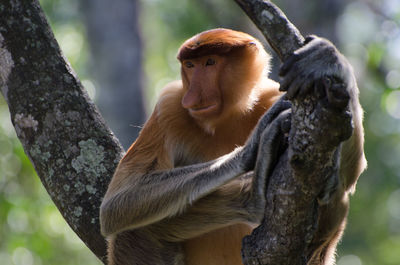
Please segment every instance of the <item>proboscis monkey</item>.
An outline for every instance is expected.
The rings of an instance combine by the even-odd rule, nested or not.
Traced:
[[[241,241],[262,219],[265,206],[264,185],[285,143],[290,122],[290,102],[281,96],[278,83],[268,79],[269,57],[258,40],[244,33],[226,29],[215,29],[203,32],[185,41],[179,50],[178,58],[181,63],[181,80],[170,83],[163,90],[152,114],[139,135],[119,164],[101,206],[100,217],[102,234],[109,240],[109,264],[162,265],[242,265],[240,254]],[[283,78],[281,89],[286,91],[289,99],[311,93],[315,84],[326,78],[332,81],[323,83],[328,104],[335,104],[335,99],[330,97],[330,89],[341,90],[349,98],[344,107],[349,107],[352,113],[354,128],[353,136],[343,144],[339,183],[327,204],[321,206],[317,233],[313,241],[313,251],[310,255],[308,264],[332,264],[334,250],[344,228],[348,207],[348,197],[366,164],[363,151],[362,110],[358,101],[358,91],[352,71],[347,61],[329,41],[316,37],[308,38],[304,46],[296,51],[282,66],[281,71]]]

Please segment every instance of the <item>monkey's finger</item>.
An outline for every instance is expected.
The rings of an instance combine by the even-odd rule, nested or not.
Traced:
[[[315,35],[310,35],[306,36],[306,37],[303,43],[303,46],[308,44],[309,43],[313,40],[317,38],[319,38]]]
[[[285,76],[292,66],[298,59],[299,61],[300,56],[295,52],[287,58],[283,63],[280,68],[279,75],[280,76]]]
[[[310,68],[310,62],[317,61],[321,56],[320,52],[321,48],[318,46],[324,45],[319,43],[317,38],[311,36],[309,42],[302,47],[298,49],[291,55],[285,61],[282,65],[280,69],[279,75],[284,76],[296,66],[297,64],[299,69],[303,69],[305,71]]]
[[[299,95],[298,94],[300,88],[302,84],[301,80],[303,80],[303,77],[299,75],[294,79],[288,87],[287,90],[287,95],[288,99],[292,99]]]
[[[288,114],[281,122],[280,126],[281,136],[282,140],[281,141],[282,143],[279,148],[278,155],[279,153],[278,157],[282,154],[284,153],[288,146],[289,133],[291,128],[291,112],[289,116]]]
[[[282,91],[287,91],[289,86],[293,83],[293,79],[294,81],[300,74],[300,69],[298,65],[299,64],[294,64],[294,66],[290,70],[282,79],[279,90]]]
[[[281,76],[285,76],[289,70],[293,67],[294,63],[295,63],[307,57],[311,57],[313,53],[318,53],[319,49],[320,51],[322,46],[326,45],[324,41],[318,41],[322,39],[314,35],[309,35],[305,40],[302,47],[298,49],[291,55],[285,60],[280,69],[279,75]],[[309,67],[308,63],[307,65],[306,63],[305,67]],[[309,59],[306,61],[310,61]]]
[[[333,83],[330,79],[329,84],[325,83],[328,81],[324,81],[325,89],[328,101],[333,107],[340,109],[342,109],[346,107],[350,99],[350,96],[344,84],[342,83]]]
[[[298,96],[299,98],[303,98],[308,94],[310,93],[314,85],[314,81],[311,74],[309,76],[302,80],[302,83],[300,87],[298,92]]]
[[[271,121],[277,117],[280,113],[286,110],[291,108],[292,105],[290,101],[284,95],[266,112],[269,114],[271,114]]]
[[[322,99],[326,98],[326,90],[323,83],[321,79],[317,79],[314,83],[314,93],[317,97],[318,99]]]

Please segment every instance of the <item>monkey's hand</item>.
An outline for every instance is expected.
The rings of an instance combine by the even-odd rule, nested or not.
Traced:
[[[260,222],[264,216],[266,198],[265,194],[267,186],[268,180],[280,157],[284,152],[288,145],[288,137],[291,125],[291,109],[286,109],[279,114],[267,127],[262,133],[260,139],[255,167],[253,175],[252,189],[250,199],[249,197],[247,208],[256,222]]]
[[[280,74],[283,78],[281,86],[281,91],[287,91],[287,97],[293,101],[294,113],[299,113],[308,112],[307,122],[303,122],[302,129],[307,130],[311,136],[307,145],[301,143],[305,141],[304,136],[294,137],[293,147],[292,158],[293,165],[297,164],[302,165],[297,158],[302,157],[304,154],[314,153],[305,151],[314,141],[318,142],[322,149],[331,150],[330,148],[336,148],[342,142],[350,137],[352,133],[352,111],[349,103],[352,96],[356,98],[355,79],[351,67],[344,56],[338,51],[332,43],[327,40],[315,36],[311,36],[306,39],[304,46],[294,52],[283,64],[281,68]],[[328,203],[339,186],[339,181],[336,167],[335,173],[326,179],[324,188],[320,195],[319,200],[322,203]],[[306,98],[316,104],[314,109],[307,108],[308,104]],[[319,129],[317,130],[307,129],[305,124],[311,124]],[[300,131],[297,122],[293,125]],[[336,124],[336,128],[332,128],[332,124]],[[307,117],[301,117],[298,119],[302,120]],[[314,120],[317,116],[319,121]],[[303,110],[298,112],[297,109]],[[307,157],[312,157],[312,154]]]
[[[305,45],[297,50],[285,60],[280,70],[280,76],[283,78],[280,89],[282,91],[287,91],[287,95],[288,99],[296,98],[301,99],[310,93],[314,93],[322,100],[321,102],[326,107],[332,107],[341,110],[347,107],[350,97],[350,91],[351,83],[354,79],[350,65],[345,58],[336,48],[332,43],[325,39],[314,36],[308,36],[305,41]]]
[[[249,171],[254,170],[256,163],[258,155],[260,142],[263,138],[264,133],[270,126],[273,122],[279,115],[281,113],[291,108],[291,102],[287,100],[285,96],[282,96],[260,119],[257,124],[257,125],[248,139],[245,145],[241,151],[241,161],[244,165],[245,171]]]

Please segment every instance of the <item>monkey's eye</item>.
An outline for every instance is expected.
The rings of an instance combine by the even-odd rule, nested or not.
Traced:
[[[194,67],[194,65],[191,61],[187,61],[184,63],[185,67],[190,68]]]
[[[206,63],[206,66],[215,65],[216,63],[216,61],[214,59],[210,58],[209,58]]]

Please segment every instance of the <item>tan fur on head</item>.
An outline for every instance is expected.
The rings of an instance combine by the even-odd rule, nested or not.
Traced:
[[[241,48],[252,47],[256,47],[259,53],[257,55],[265,58],[260,58],[265,60],[266,65],[270,58],[259,41],[253,37],[245,33],[233,30],[221,28],[218,28],[202,32],[185,41],[180,47],[177,58],[181,61],[211,54],[217,54],[221,55],[230,53]]]
[[[215,54],[226,57],[228,61],[223,71],[220,75],[220,87],[224,100],[223,105],[228,106],[218,119],[219,123],[233,115],[250,111],[252,107],[256,104],[262,91],[258,84],[264,83],[261,81],[268,77],[270,56],[265,50],[262,44],[255,38],[245,33],[233,30],[221,28],[201,32],[183,43],[179,50],[177,58],[183,63],[184,61]],[[182,80],[184,89],[187,90],[190,83],[182,70]],[[216,125],[214,120],[208,120],[204,127],[215,128]]]

